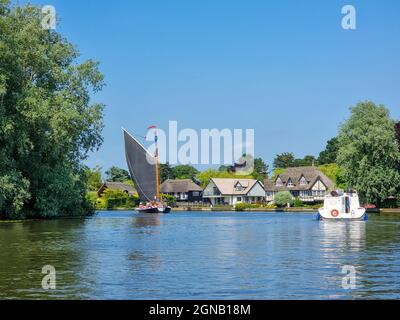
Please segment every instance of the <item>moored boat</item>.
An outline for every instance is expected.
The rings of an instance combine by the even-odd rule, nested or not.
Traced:
[[[338,191],[334,191],[329,195],[325,196],[324,203],[324,207],[320,208],[317,218],[320,220],[367,220],[368,218],[365,207],[360,207],[359,198],[357,192],[353,191],[345,192]]]

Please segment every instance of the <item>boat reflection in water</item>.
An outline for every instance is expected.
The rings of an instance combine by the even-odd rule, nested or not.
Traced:
[[[354,270],[355,272],[358,289],[362,288],[363,279],[361,271],[365,265],[362,258],[363,254],[366,249],[367,226],[367,222],[363,221],[340,221],[320,221],[319,230],[321,258],[324,260],[322,264],[327,269],[331,269],[324,280],[327,288],[334,290],[342,286],[343,278],[348,274],[349,270]],[[353,290],[349,291],[342,288],[343,294],[346,293],[352,298],[359,298],[360,292]],[[343,297],[336,292],[328,298],[338,298]]]

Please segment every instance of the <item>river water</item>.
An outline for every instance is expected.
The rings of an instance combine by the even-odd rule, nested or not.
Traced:
[[[400,216],[371,216],[368,222],[316,222],[314,214],[300,213],[209,213],[183,212],[164,215],[142,215],[131,212],[102,212],[88,219],[70,219],[13,223],[0,223],[0,299],[240,299],[351,299],[400,298]],[[42,268],[46,265],[54,266],[56,273],[56,290],[46,290],[42,288]],[[345,285],[352,284],[352,289]]]

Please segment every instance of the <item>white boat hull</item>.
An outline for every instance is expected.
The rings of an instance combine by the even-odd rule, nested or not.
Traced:
[[[320,208],[319,211],[319,217],[317,217],[321,220],[367,220],[366,208],[361,208],[353,209],[349,212],[347,213],[336,209],[328,210],[324,208]]]

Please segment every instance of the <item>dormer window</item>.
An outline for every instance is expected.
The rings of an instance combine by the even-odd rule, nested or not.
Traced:
[[[235,190],[239,192],[243,191],[244,189],[244,187],[239,183],[241,182],[238,182],[235,187]]]
[[[308,184],[308,183],[304,176],[302,176],[300,180],[300,185],[302,185],[303,186]]]
[[[282,178],[278,178],[275,183],[276,186],[279,187],[283,186],[283,183],[281,179]]]
[[[294,187],[294,183],[293,183],[292,179],[289,178],[288,182],[287,183],[287,187]]]

